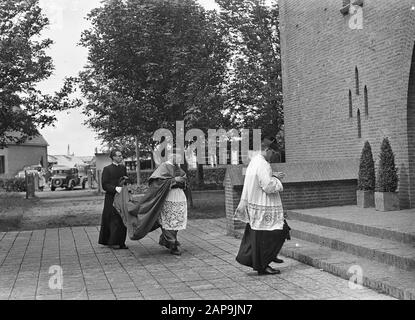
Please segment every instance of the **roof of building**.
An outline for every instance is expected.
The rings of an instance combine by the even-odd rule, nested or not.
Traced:
[[[81,165],[87,165],[91,163],[94,158],[93,156],[82,156],[62,155],[48,155],[48,162],[51,163],[55,163],[59,165],[71,167],[73,167]]]
[[[23,145],[38,146],[49,146],[49,145],[42,135],[40,134],[37,135],[32,137],[30,137],[24,142],[18,145]],[[18,138],[19,138],[23,135],[19,132],[7,132],[7,135]],[[18,144],[13,142],[9,142],[8,145],[16,145]]]

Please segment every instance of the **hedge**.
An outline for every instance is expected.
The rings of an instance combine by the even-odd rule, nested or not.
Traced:
[[[358,177],[358,190],[373,191],[375,188],[375,167],[372,153],[370,143],[366,141],[362,150],[360,161]]]
[[[204,168],[204,184],[203,189],[223,189],[223,183],[226,172],[226,167],[220,167],[218,168]],[[200,189],[201,187],[197,185],[197,169],[190,169],[188,175],[189,180],[191,189],[196,190]],[[141,184],[147,184],[149,178],[153,172],[152,170],[141,170]],[[128,176],[133,184],[136,184],[137,179],[136,178],[136,172],[130,171],[132,172],[128,172]]]
[[[7,192],[25,192],[26,190],[26,185],[25,178],[0,178],[0,190],[3,190]]]
[[[398,170],[395,164],[395,158],[389,141],[387,137],[383,139],[383,140],[379,157],[378,175],[376,181],[376,191],[383,192],[395,192],[398,187]]]

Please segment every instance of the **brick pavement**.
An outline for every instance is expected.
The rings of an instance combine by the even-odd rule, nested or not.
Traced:
[[[285,263],[277,266],[282,270],[281,275],[259,276],[251,269],[238,264],[235,259],[240,240],[225,235],[225,219],[189,220],[187,230],[179,232],[179,239],[184,250],[181,257],[170,255],[166,249],[158,245],[159,230],[152,232],[140,241],[127,241],[130,250],[112,250],[97,243],[99,227],[79,227],[0,233],[0,299],[93,300],[150,300],[169,299],[192,300],[209,299],[220,300],[249,299],[256,300],[269,299],[273,300],[312,299],[394,299],[369,289],[350,289],[347,281],[294,260],[285,257]],[[56,270],[51,266],[61,266],[63,274],[63,289],[51,289],[50,285],[56,284]]]

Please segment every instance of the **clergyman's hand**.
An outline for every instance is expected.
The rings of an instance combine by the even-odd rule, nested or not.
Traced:
[[[236,209],[236,213],[238,213],[240,215],[244,216],[246,212],[247,206],[247,205],[246,201],[240,201],[237,208]]]
[[[187,180],[183,177],[177,176],[179,177],[175,177],[175,181],[179,183],[185,183],[186,181]]]
[[[281,172],[275,172],[274,171],[273,176],[279,179],[280,180],[284,179],[285,177],[285,173]]]

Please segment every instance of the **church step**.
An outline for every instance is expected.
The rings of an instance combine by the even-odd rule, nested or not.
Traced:
[[[309,214],[300,212],[293,210],[295,211],[287,211],[288,219],[301,221],[343,230],[383,239],[388,239],[410,244],[415,244],[415,235],[414,233],[392,230],[388,227],[376,226],[365,224],[356,219],[356,222],[345,221],[341,219],[337,218],[322,216],[314,214]],[[375,220],[377,217],[373,217]],[[332,209],[336,210],[337,208]]]
[[[336,250],[314,243],[292,237],[292,240],[286,241],[281,251],[281,255],[295,259],[301,262],[318,268],[352,282],[361,275],[359,284],[382,293],[387,294],[398,299],[415,300],[415,273],[410,271],[403,270],[399,268],[347,253]],[[362,270],[360,274],[358,270]]]
[[[288,223],[292,229],[291,234],[293,237],[318,244],[326,247],[355,255],[410,271],[415,269],[415,246],[393,240],[377,238],[358,233],[355,233],[335,228],[323,226],[312,223],[289,219]]]

